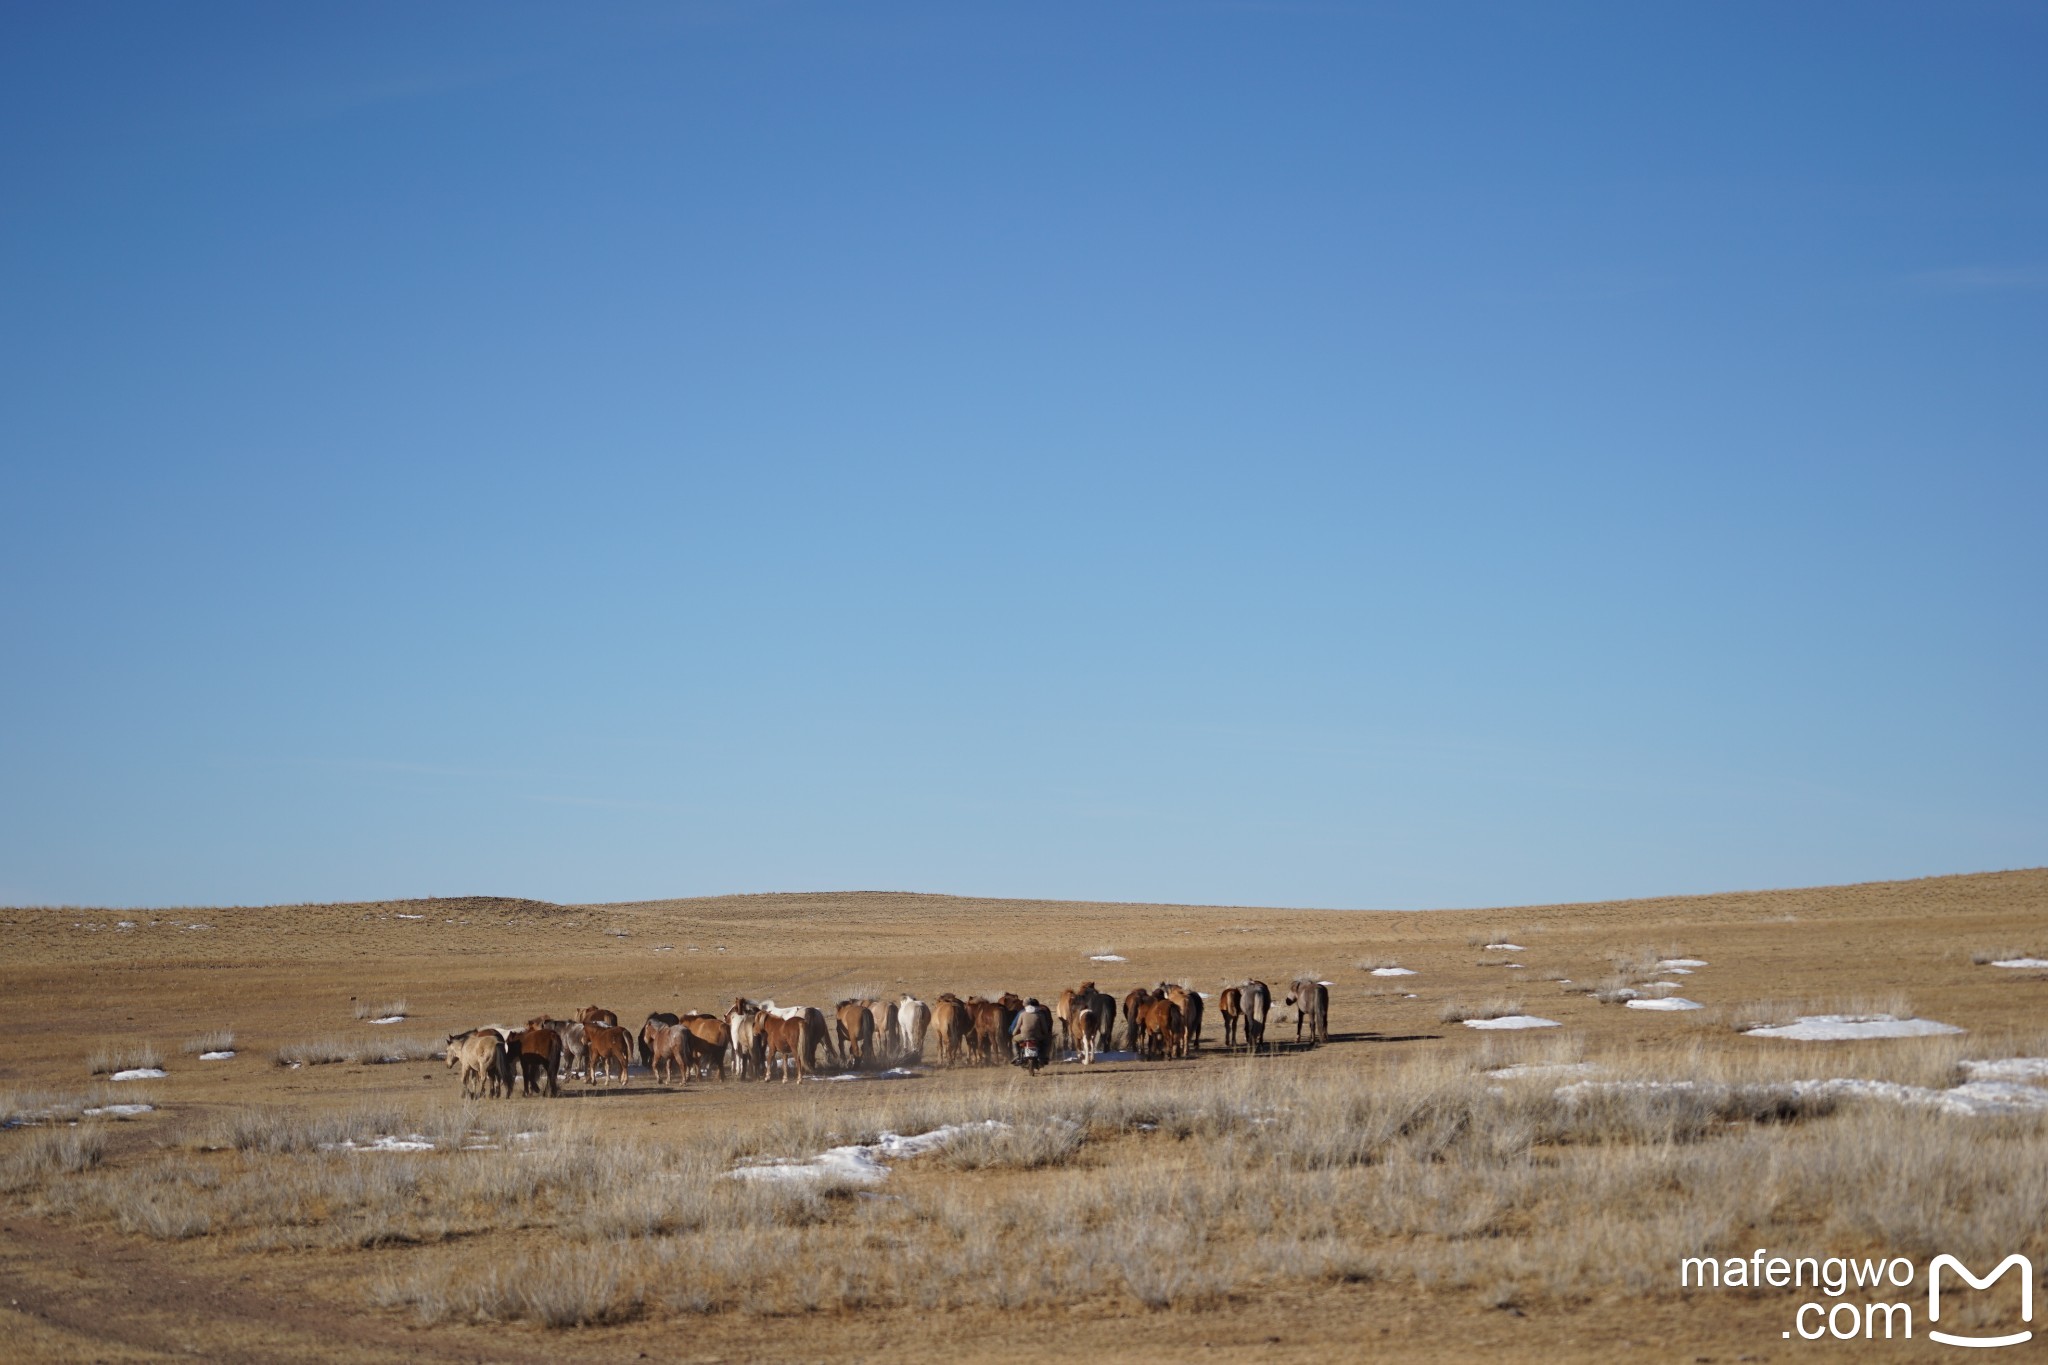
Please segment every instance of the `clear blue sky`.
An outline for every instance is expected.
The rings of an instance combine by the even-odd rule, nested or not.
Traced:
[[[2048,9],[2029,3],[1773,4],[1746,5],[954,4],[8,6],[0,30],[0,902],[207,903],[493,892],[575,900],[840,888],[1334,906],[1459,906],[1862,880],[2048,863]]]

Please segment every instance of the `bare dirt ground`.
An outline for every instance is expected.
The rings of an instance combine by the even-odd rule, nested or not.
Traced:
[[[1898,883],[1472,912],[1367,912],[1000,901],[889,893],[748,896],[591,906],[480,898],[350,905],[138,910],[0,909],[0,1091],[85,1092],[88,1053],[108,1041],[151,1041],[170,1075],[130,1084],[154,1111],[86,1122],[108,1134],[102,1169],[142,1166],[232,1110],[311,1114],[451,1100],[457,1083],[440,1061],[279,1067],[277,1049],[323,1038],[421,1038],[600,1003],[634,1027],[650,1010],[721,1010],[737,995],[825,1005],[856,991],[1053,994],[1090,978],[1119,997],[1132,986],[1182,978],[1209,992],[1252,975],[1279,986],[1307,972],[1331,982],[1330,1044],[1256,1062],[1297,1077],[1368,1088],[1418,1059],[1461,1065],[1500,1037],[1442,1020],[1446,1003],[1512,997],[1591,1057],[1611,1052],[1744,1060],[1800,1048],[1820,1076],[1898,1043],[1800,1044],[1746,1037],[1730,1025],[1751,1003],[1881,1001],[2038,1052],[2048,971],[1990,968],[1972,954],[2048,953],[2048,869]],[[1595,1358],[1640,1351],[1692,1361],[1868,1358],[1878,1347],[1787,1339],[1783,1295],[1640,1293],[1598,1284],[1581,1293],[1514,1297],[1389,1275],[1290,1274],[1284,1264],[1205,1300],[1152,1308],[1110,1288],[1064,1302],[633,1314],[620,1321],[567,1329],[422,1317],[376,1300],[376,1280],[426,1255],[496,1261],[562,1242],[538,1225],[456,1233],[440,1245],[293,1246],[248,1236],[145,1236],[19,1192],[0,1195],[0,1327],[10,1359],[824,1360],[1055,1357],[1212,1359],[1254,1351],[1342,1360],[1378,1353],[1419,1360]],[[578,1119],[593,1141],[667,1142],[770,1124],[794,1107],[870,1105],[883,1084],[653,1084],[639,1073],[622,1092],[590,1092],[570,1081],[564,1099],[497,1102]],[[1221,1022],[1209,1019],[1205,1054],[1189,1062],[1054,1066],[1034,1084],[1074,1097],[1172,1074],[1196,1090],[1250,1063],[1220,1055]],[[1705,960],[1675,980],[1704,1010],[1668,1014],[1599,1003],[1583,989],[1613,976],[1612,954]],[[972,1098],[991,1073],[933,1068],[888,1090]],[[235,1032],[235,1059],[201,1063],[181,1042],[222,1027]],[[888,1187],[910,1194],[946,1177],[905,1162]],[[1920,1340],[1882,1344],[1888,1358],[1927,1359],[1953,1351]],[[404,1000],[402,1024],[368,1025],[357,1005]],[[0,1158],[39,1129],[0,1131]],[[1370,966],[1391,962],[1415,975],[1372,976]],[[862,1254],[891,1254],[881,1234]]]

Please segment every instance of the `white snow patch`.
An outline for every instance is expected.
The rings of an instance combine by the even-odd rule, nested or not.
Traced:
[[[1668,1011],[1680,1011],[1695,1010],[1703,1008],[1701,1004],[1682,997],[1671,996],[1654,999],[1634,999],[1624,1002],[1627,1008],[1643,1010]]]
[[[201,923],[191,923],[184,927],[189,930],[211,930],[213,926]]]
[[[1392,977],[1413,975],[1417,974],[1415,970],[1397,966],[1386,966],[1372,969],[1370,974],[1377,977]]]
[[[1512,1015],[1490,1019],[1462,1021],[1466,1027],[1477,1029],[1504,1029],[1511,1030],[1558,1027],[1560,1022],[1529,1015]]]
[[[898,1067],[879,1072],[849,1072],[827,1075],[817,1075],[810,1078],[815,1080],[837,1082],[888,1080],[906,1079],[922,1074],[914,1068]]]
[[[200,1054],[200,1061],[216,1061],[232,1059],[236,1056],[236,1052],[230,1049],[210,1051]]]
[[[324,1150],[408,1152],[430,1151],[434,1149],[435,1143],[424,1135],[415,1134],[407,1136],[382,1135],[362,1144],[349,1139],[337,1144],[321,1144]]]
[[[1420,997],[1416,994],[1412,993],[1404,994],[1402,998],[1407,999],[1416,999]]]
[[[810,1159],[784,1158],[756,1159],[729,1172],[729,1178],[760,1180],[811,1180],[830,1176],[860,1184],[878,1184],[889,1173],[884,1161],[916,1156],[940,1149],[964,1134],[977,1131],[992,1132],[1008,1129],[1008,1124],[992,1119],[973,1123],[946,1125],[922,1134],[907,1136],[884,1132],[874,1143],[834,1147]]]
[[[1588,1074],[1598,1069],[1595,1064],[1588,1062],[1572,1062],[1568,1063],[1531,1063],[1517,1064],[1490,1070],[1485,1073],[1488,1077],[1498,1079],[1514,1079],[1528,1077],[1560,1076],[1574,1074]]]
[[[2048,1058],[2023,1057],[1984,1061],[1964,1061],[1960,1066],[1971,1081],[2048,1081]]]
[[[1523,946],[1510,943],[1490,943],[1484,946],[1486,951],[1522,952],[1527,950]]]
[[[163,1068],[146,1067],[125,1070],[114,1073],[109,1079],[113,1081],[127,1081],[165,1078],[168,1073]]]
[[[407,1016],[400,1014],[396,1014],[367,1020],[366,1022],[373,1025],[389,1025],[403,1022]]]
[[[115,1104],[86,1108],[81,1111],[84,1115],[91,1116],[109,1115],[122,1117],[154,1111],[155,1106],[143,1103]]]
[[[1677,975],[1683,975],[1692,974],[1694,969],[1688,967],[1676,966],[1663,966],[1659,968],[1668,974]]]
[[[423,920],[427,917],[422,914],[397,913],[394,917],[398,919],[409,920]]]
[[[1523,969],[1525,964],[1514,962],[1503,964],[1507,969]]]
[[[1752,1028],[1746,1031],[1747,1036],[1779,1038],[1807,1041],[1839,1041],[1878,1038],[1916,1037],[1963,1033],[1963,1028],[1926,1019],[1901,1020],[1889,1014],[1869,1015],[1827,1015],[1805,1016],[1788,1025]]]
[[[1694,958],[1673,958],[1663,960],[1658,963],[1658,970],[1692,969],[1709,965],[1707,961]]]
[[[1121,955],[1112,953],[1090,955],[1089,960],[1103,962],[1124,962],[1128,959]]]
[[[2048,968],[2048,959],[2026,957],[1995,961],[1988,964],[1994,967],[2012,969],[2039,969]]]
[[[1796,1080],[1756,1087],[1765,1090],[1786,1090],[1802,1097],[1818,1096],[1923,1105],[1948,1113],[1968,1116],[2048,1111],[2048,1090],[2005,1081],[1975,1080],[1944,1090],[1859,1078],[1825,1078]],[[1699,1087],[1693,1080],[1639,1081],[1580,1081],[1558,1088],[1556,1096],[1569,1100],[1593,1093],[1616,1090],[1688,1091]]]
[[[124,920],[117,923],[115,927],[120,930],[131,930],[137,927],[137,923],[133,921],[128,921]]]

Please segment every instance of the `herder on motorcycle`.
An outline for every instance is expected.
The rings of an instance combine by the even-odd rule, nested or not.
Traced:
[[[1034,998],[1028,998],[1012,1025],[1013,1063],[1024,1066],[1034,1076],[1050,1057],[1053,1032],[1053,1020],[1050,1012]]]

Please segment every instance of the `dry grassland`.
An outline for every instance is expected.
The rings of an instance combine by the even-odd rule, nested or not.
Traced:
[[[188,911],[6,910],[0,981],[0,1309],[13,1357],[37,1359],[725,1359],[1241,1357],[1246,1350],[1334,1359],[1592,1358],[1645,1349],[1675,1359],[1934,1358],[1926,1340],[1843,1347],[1782,1338],[1804,1290],[1681,1291],[1680,1257],[1751,1253],[2048,1258],[2048,1125],[2029,1115],[1962,1115],[1799,1083],[1847,1076],[1945,1091],[1978,1059],[2048,1055],[2047,972],[1987,965],[2048,939],[2048,871],[1865,886],[1487,912],[1353,912],[981,902],[909,895],[769,896],[580,907],[485,899]],[[1183,978],[1208,992],[1255,974],[1280,988],[1305,971],[1333,981],[1328,1046],[1224,1056],[1218,1019],[1191,1062],[1056,1065],[1035,1079],[998,1067],[836,1083],[565,1086],[565,1098],[459,1101],[455,1076],[433,1056],[446,1033],[601,1003],[633,1027],[652,1009],[719,1009],[736,994],[823,1005],[853,993],[1053,993],[1091,978],[1108,990]],[[734,1168],[953,1125],[960,1136],[871,1180],[839,1167],[813,1179],[732,1179]],[[1955,1023],[1964,1034],[1843,1044],[1760,1040],[1738,1030],[1808,1014],[1880,1012]],[[1525,1012],[1561,1027],[1508,1034],[1465,1025]],[[1696,1012],[1628,1008],[1629,993],[1700,1000]],[[2010,1309],[1987,1299],[1959,1319],[1993,1328]],[[104,1079],[143,1064],[169,1070],[161,1080]]]

